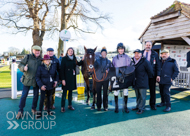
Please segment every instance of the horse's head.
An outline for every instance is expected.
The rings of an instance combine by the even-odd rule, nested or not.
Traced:
[[[84,57],[85,60],[88,73],[91,75],[93,74],[94,63],[95,59],[95,52],[97,48],[97,47],[94,49],[86,49],[85,45],[84,47],[85,51],[85,59]]]

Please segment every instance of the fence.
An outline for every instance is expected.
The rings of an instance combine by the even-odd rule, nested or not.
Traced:
[[[177,87],[182,88],[190,89],[190,72],[186,71],[180,71],[180,72],[177,77],[173,82],[173,86]]]
[[[23,85],[21,82],[21,78],[23,74],[18,68],[18,64],[14,63],[12,63],[11,66],[11,85],[12,83],[11,92],[11,97],[12,99],[16,99],[18,94],[19,96],[22,93]],[[81,70],[79,75],[77,75],[77,87],[81,86],[85,86],[85,84]],[[55,89],[57,90],[55,91],[61,91],[62,89],[61,90],[61,85]],[[34,90],[30,90],[29,93],[32,93],[33,91]],[[33,87],[29,88],[32,89],[32,88]]]

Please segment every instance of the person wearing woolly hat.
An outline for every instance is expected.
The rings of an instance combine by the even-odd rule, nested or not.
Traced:
[[[105,111],[108,111],[108,93],[107,95],[108,90],[109,78],[106,78],[102,81],[103,78],[106,73],[108,74],[109,68],[110,64],[111,66],[111,61],[107,59],[107,52],[106,47],[103,47],[101,51],[101,57],[96,60],[94,64],[95,71],[96,77],[96,84],[97,100],[97,110],[99,111],[101,110],[102,98],[101,92],[102,90],[102,86],[103,88],[103,107]]]

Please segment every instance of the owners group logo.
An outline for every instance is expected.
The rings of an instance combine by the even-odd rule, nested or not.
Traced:
[[[16,112],[11,111],[7,112],[6,116],[8,125],[10,125],[6,128],[9,129],[14,129],[12,130],[18,129],[20,128],[24,130],[29,129],[38,129],[36,130],[45,129],[54,129],[52,128],[56,126],[55,118],[56,119],[55,113],[54,111],[50,111],[54,114],[49,116],[47,111],[43,111],[42,113],[42,117],[41,118],[37,118],[37,116],[39,115],[28,112],[23,112],[23,116],[19,119],[21,120],[16,120],[16,118],[17,112]]]

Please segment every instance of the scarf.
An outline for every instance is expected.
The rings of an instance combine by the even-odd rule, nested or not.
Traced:
[[[51,67],[51,63],[48,65],[47,66],[44,62],[44,64],[48,71],[49,71],[50,67]]]
[[[135,65],[140,61],[142,57],[140,57],[137,61],[134,57]]]
[[[73,60],[73,56],[74,55],[70,56],[68,54],[66,55],[70,58],[69,59]]]

